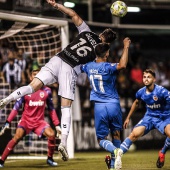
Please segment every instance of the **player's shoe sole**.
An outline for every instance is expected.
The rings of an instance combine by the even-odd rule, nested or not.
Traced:
[[[123,155],[123,151],[122,150],[118,148],[118,150],[117,148],[114,152],[115,156],[115,165],[114,163],[115,170],[120,170],[122,167],[122,160],[121,159]]]
[[[0,99],[0,109],[3,109],[7,104],[7,103],[6,99],[2,99],[1,101]]]
[[[68,161],[69,158],[68,153],[66,149],[62,144],[61,142],[58,147],[58,151],[59,151],[62,157],[63,162],[64,161]]]
[[[0,158],[0,168],[3,168],[4,166],[4,160],[3,162]]]
[[[5,125],[1,127],[0,134],[0,136],[4,134],[6,129],[9,129],[9,123],[5,123]]]
[[[51,166],[57,166],[59,164],[56,162],[52,159],[47,159],[47,164]]]
[[[161,151],[161,149],[158,154],[158,159],[156,163],[157,168],[162,168],[164,166],[165,158],[165,153],[164,155]]]

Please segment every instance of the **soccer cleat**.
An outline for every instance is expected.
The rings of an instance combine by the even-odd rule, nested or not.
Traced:
[[[105,160],[106,166],[107,164],[107,169],[110,169],[111,159],[109,155],[106,155]]]
[[[6,99],[2,99],[1,101],[0,99],[0,109],[2,109],[8,104]]]
[[[115,166],[114,164],[115,170],[120,170],[122,167],[122,163],[121,159],[123,155],[123,150],[118,148],[114,150],[115,158]]]
[[[3,168],[4,166],[4,161],[0,159],[0,168]]]
[[[51,166],[57,166],[59,164],[52,159],[53,158],[48,158],[47,160],[47,164]]]
[[[7,121],[1,128],[0,132],[0,136],[4,134],[6,129],[9,129],[9,123]]]
[[[158,154],[158,159],[156,163],[157,168],[162,168],[164,166],[165,158],[165,153],[164,155],[161,151],[161,149]]]
[[[58,147],[58,151],[59,151],[62,157],[63,162],[64,161],[68,161],[69,158],[68,153],[66,149],[61,142]]]

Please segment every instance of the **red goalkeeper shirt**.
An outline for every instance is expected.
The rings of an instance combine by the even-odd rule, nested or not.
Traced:
[[[14,105],[13,109],[7,119],[10,123],[18,113],[19,108],[24,104],[24,109],[22,115],[21,120],[24,120],[32,124],[32,125],[41,120],[44,120],[44,113],[46,105],[47,104],[48,109],[50,117],[51,117],[52,121],[55,126],[59,124],[59,120],[52,101],[52,96],[51,89],[45,86],[33,94],[32,94],[24,96],[16,101],[15,105]]]

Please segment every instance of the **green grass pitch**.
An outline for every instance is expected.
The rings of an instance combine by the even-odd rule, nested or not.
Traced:
[[[9,159],[5,162],[5,166],[1,169],[22,170],[48,170],[46,169],[53,170],[107,170],[104,160],[106,154],[107,156],[107,152],[101,152],[95,151],[93,152],[83,152],[75,153],[75,158],[65,162],[60,159],[55,160],[58,162],[58,167],[50,167],[46,164],[46,160],[32,160],[28,159],[20,160]],[[122,161],[123,165],[122,170],[158,170],[157,166],[156,168],[156,163],[158,155],[158,151],[154,150],[149,150],[147,151],[141,151],[129,152],[124,155],[122,159]],[[162,170],[169,170],[170,168],[170,152],[169,154],[167,151],[165,164]]]

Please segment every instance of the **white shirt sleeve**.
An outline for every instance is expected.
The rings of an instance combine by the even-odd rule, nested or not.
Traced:
[[[77,28],[79,32],[79,34],[82,32],[89,31],[87,32],[91,32],[91,30],[87,24],[83,21],[81,25],[77,27]]]

